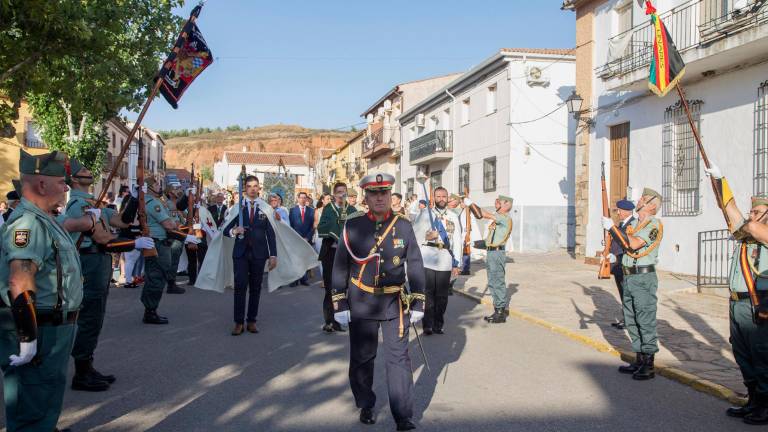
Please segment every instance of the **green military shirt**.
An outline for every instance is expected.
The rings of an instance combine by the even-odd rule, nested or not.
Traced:
[[[351,206],[344,206],[340,208],[333,203],[329,203],[331,204],[324,206],[318,226],[317,230],[319,238],[333,238],[338,241],[340,239],[343,226],[350,215],[357,213],[357,210]]]
[[[508,239],[512,228],[512,221],[508,214],[496,213],[494,216],[493,226],[489,230],[486,240],[486,246],[495,247],[504,245]]]
[[[68,233],[50,216],[26,199],[22,199],[20,204],[11,217],[0,229],[0,239],[2,252],[0,260],[0,296],[5,303],[9,305],[9,290],[10,262],[14,260],[29,260],[35,263],[38,270],[35,277],[37,307],[41,309],[51,309],[57,304],[57,274],[62,280],[63,312],[76,311],[81,305],[83,290],[80,259],[74,242]],[[58,253],[61,269],[57,273],[56,253]]]
[[[94,199],[92,194],[72,189],[70,192],[69,200],[65,208],[65,212],[56,219],[61,223],[67,219],[76,219],[84,216],[86,210],[93,207]],[[112,228],[109,223],[111,216],[116,212],[112,209],[102,208],[101,219],[108,231]],[[92,246],[92,238],[83,234],[83,238],[80,248],[86,248]],[[75,243],[76,243],[83,233],[73,231],[70,235]]]
[[[758,272],[758,276],[751,272],[750,277],[754,278],[755,284],[757,290],[768,290],[768,246],[756,243],[747,243],[747,258],[751,264],[750,267]],[[747,286],[743,274],[740,259],[742,244],[744,243],[738,242],[734,248],[732,256],[729,274],[729,287],[732,292],[748,292]]]
[[[158,198],[152,197],[147,197],[145,206],[147,215],[147,223],[151,237],[160,240],[165,240],[167,237],[167,233],[165,229],[162,225],[162,222],[171,218],[168,208],[165,203]]]
[[[628,254],[624,254],[622,261],[622,265],[626,267],[655,265],[658,261],[659,245],[654,243],[660,242],[663,230],[661,221],[650,215],[648,223],[643,225],[636,219],[631,222],[631,226],[634,231],[632,236],[640,238],[645,241],[645,246],[634,252],[635,255],[645,255],[636,259],[632,257]],[[649,253],[645,254],[650,248],[654,248]],[[643,227],[638,230],[641,225]]]

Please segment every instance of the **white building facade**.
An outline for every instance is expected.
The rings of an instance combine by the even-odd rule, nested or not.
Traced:
[[[526,251],[546,251],[571,247],[573,243],[573,154],[572,138],[576,123],[568,114],[564,102],[574,87],[574,58],[570,50],[546,49],[502,49],[487,60],[455,79],[400,116],[403,149],[400,173],[404,193],[424,196],[423,189],[416,178],[418,169],[428,172],[433,187],[440,185],[460,195],[467,189],[470,197],[482,207],[492,209],[497,195],[502,194],[514,197],[513,214],[514,229],[507,250]]]
[[[224,152],[221,161],[215,162],[213,170],[213,181],[219,186],[231,190],[237,190],[239,177],[242,165],[245,165],[247,174],[255,174],[263,184],[264,174],[269,173],[277,174],[281,172],[286,172],[294,177],[296,181],[295,186],[296,192],[303,191],[308,192],[314,190],[313,178],[309,163],[304,154],[286,153],[242,152]],[[281,164],[285,167],[286,171],[282,171]]]
[[[605,161],[612,197],[637,198],[644,187],[651,187],[664,195],[660,215],[664,225],[664,238],[660,247],[659,268],[685,274],[696,274],[699,257],[699,233],[725,229],[725,222],[715,200],[685,114],[675,90],[661,99],[647,89],[648,64],[652,43],[652,34],[648,17],[635,1],[606,1],[595,9],[594,26],[594,75],[591,114],[594,124],[590,129],[589,166],[589,206],[586,247],[588,257],[602,248],[600,164]],[[719,166],[731,185],[740,209],[747,212],[750,195],[766,195],[768,191],[768,66],[768,12],[765,2],[721,0],[668,1],[659,0],[654,3],[687,65],[682,83],[709,158]]]
[[[108,139],[107,153],[105,159],[105,163],[101,178],[95,188],[95,194],[98,195],[105,187],[117,197],[121,185],[129,186],[136,183],[136,170],[138,162],[138,131],[127,153],[118,166],[118,171],[112,182],[107,186],[106,181],[110,171],[117,163],[117,159],[125,142],[129,136],[132,123],[125,124],[119,119],[115,118],[108,121],[105,125]],[[164,157],[164,140],[159,134],[147,128],[142,128],[144,148],[145,177],[152,175],[163,175],[165,166]]]

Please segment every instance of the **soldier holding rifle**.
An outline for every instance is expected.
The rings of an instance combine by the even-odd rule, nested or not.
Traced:
[[[613,241],[620,245],[624,253],[622,264],[624,276],[623,301],[624,319],[636,357],[633,363],[619,368],[619,372],[633,375],[634,380],[647,380],[655,377],[654,364],[655,354],[658,350],[657,324],[656,320],[658,279],[655,270],[660,243],[663,237],[663,224],[655,216],[661,203],[661,195],[653,189],[645,188],[639,201],[637,211],[638,216],[625,231],[618,228],[610,217],[602,217],[603,228],[611,234]]]

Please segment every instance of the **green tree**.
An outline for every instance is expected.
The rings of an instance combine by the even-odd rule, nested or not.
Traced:
[[[65,150],[81,158],[88,168],[100,168],[107,141],[103,128],[105,122],[118,114],[121,109],[137,110],[147,97],[147,88],[177,34],[183,19],[172,14],[172,8],[183,5],[183,0],[132,0],[110,1],[68,0],[64,1],[32,0],[0,0],[0,94],[4,96],[0,106],[0,131],[15,133],[7,127],[17,116],[21,98],[27,98],[47,144],[52,148]]]
[[[208,182],[212,182],[213,180],[213,174],[212,169],[208,166],[206,166],[201,169],[200,174],[203,180]]]

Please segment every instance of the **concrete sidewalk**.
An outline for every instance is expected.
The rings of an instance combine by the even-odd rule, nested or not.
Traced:
[[[560,332],[603,351],[612,348],[620,352],[631,352],[631,346],[626,331],[616,329],[610,325],[621,317],[621,304],[614,280],[597,280],[597,266],[587,265],[562,251],[548,254],[509,254],[506,270],[506,281],[509,289],[511,314],[547,326],[551,324],[560,328]],[[746,393],[729,344],[728,299],[696,293],[695,279],[663,272],[659,276],[659,290],[658,327],[660,350],[656,357],[658,363],[685,372],[672,371],[678,380],[701,389],[703,379],[725,387],[740,395]],[[457,293],[469,296],[484,304],[491,305],[484,262],[472,262],[472,276],[462,276],[455,282],[454,289]],[[717,391],[715,386],[703,383],[713,388],[703,390],[727,398],[729,391]]]

